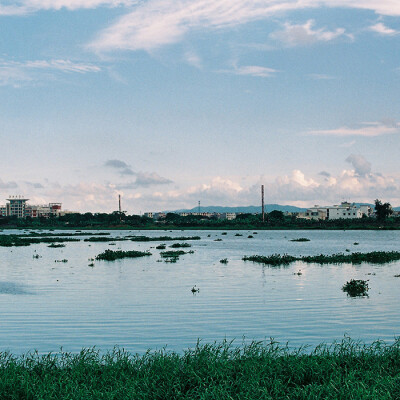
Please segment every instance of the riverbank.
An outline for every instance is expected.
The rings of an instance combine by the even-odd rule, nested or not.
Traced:
[[[226,342],[218,344],[198,344],[196,348],[180,354],[164,350],[147,353],[143,356],[133,355],[118,348],[103,355],[95,348],[82,350],[78,355],[64,352],[39,356],[36,352],[17,357],[7,353],[0,353],[0,391],[2,399],[67,399],[71,400],[100,399],[278,399],[396,399],[400,398],[400,340],[391,345],[380,342],[367,345],[345,338],[342,342],[329,346],[321,345],[310,351],[306,348],[290,350],[273,342],[256,342],[238,347]]]

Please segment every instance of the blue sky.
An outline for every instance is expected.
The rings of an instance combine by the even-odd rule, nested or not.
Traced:
[[[118,194],[122,195],[124,209],[130,213],[194,207],[199,199],[203,205],[247,205],[259,203],[259,185],[265,184],[267,202],[302,206],[337,203],[344,200],[373,202],[376,197],[400,206],[399,94],[400,90],[400,2],[392,0],[137,0],[1,0],[0,5],[0,127],[2,154],[0,161],[0,203],[9,195],[26,195],[33,203],[62,202],[65,208],[77,211],[114,211],[117,207]]]

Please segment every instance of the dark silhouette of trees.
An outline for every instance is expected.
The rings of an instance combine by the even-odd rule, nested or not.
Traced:
[[[393,213],[392,207],[390,203],[385,203],[383,204],[380,200],[376,199],[375,202],[375,209],[376,215],[378,220],[382,221],[384,220]]]

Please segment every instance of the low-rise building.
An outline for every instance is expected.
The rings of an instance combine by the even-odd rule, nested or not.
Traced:
[[[27,204],[28,199],[21,196],[11,196],[7,199],[8,203],[4,206],[0,206],[0,216],[15,216],[18,218],[24,218],[29,217],[34,218],[43,217],[58,216],[62,215],[62,210],[61,212],[62,204],[60,203],[50,203],[47,205],[31,205]]]
[[[356,205],[355,203],[343,202],[339,205],[327,206],[320,206],[316,205],[308,209],[303,213],[299,213],[297,217],[301,218],[319,220],[319,219],[323,220],[348,219],[354,219],[371,216],[372,212],[372,208],[367,205]]]

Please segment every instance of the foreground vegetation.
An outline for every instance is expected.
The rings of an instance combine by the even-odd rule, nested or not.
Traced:
[[[344,254],[342,253],[330,255],[302,256],[296,256],[275,254],[267,256],[256,255],[250,256],[245,256],[241,259],[244,261],[251,261],[259,263],[266,264],[273,266],[287,265],[296,261],[302,261],[307,263],[330,264],[348,263],[357,264],[364,262],[379,264],[400,260],[400,252],[394,251],[385,252],[383,251],[373,251],[375,252],[363,253],[359,253],[357,252],[349,254]]]
[[[268,343],[255,342],[238,347],[226,342],[219,344],[198,344],[195,348],[180,354],[164,350],[149,352],[141,356],[131,354],[118,348],[104,355],[94,348],[83,350],[78,354],[65,353],[40,355],[32,353],[19,357],[6,353],[0,353],[0,391],[2,399],[67,399],[71,400],[126,399],[252,399],[351,399],[368,400],[400,398],[400,340],[391,345],[376,342],[369,346],[349,339],[344,340],[329,347],[321,345],[309,353],[303,348],[291,350],[272,341]]]

